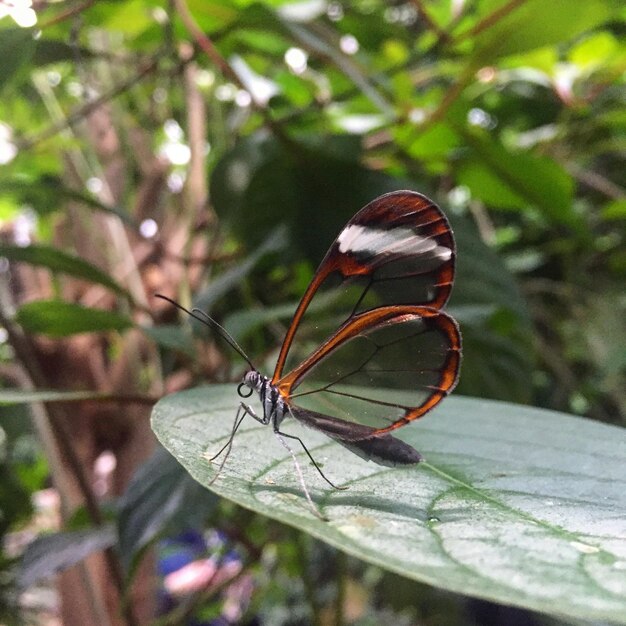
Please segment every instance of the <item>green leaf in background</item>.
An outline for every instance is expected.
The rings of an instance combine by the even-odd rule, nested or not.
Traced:
[[[487,206],[497,208],[508,208],[521,210],[528,206],[527,200],[508,185],[486,164],[477,159],[472,155],[461,162],[457,168],[457,180],[471,191],[473,197],[482,200]]]
[[[0,64],[0,91],[8,83],[21,68],[27,65],[35,51],[36,43],[31,29],[23,28],[10,28],[0,30],[0,57],[3,61]]]
[[[77,304],[58,300],[40,300],[27,303],[21,306],[17,312],[16,320],[27,332],[44,334],[55,337],[63,337],[85,332],[94,332],[115,330],[120,331],[128,328],[134,324],[129,318],[116,312],[85,307]]]
[[[54,272],[60,272],[105,286],[117,293],[130,298],[130,294],[107,274],[95,266],[79,257],[71,255],[51,246],[40,245],[18,246],[7,245],[0,243],[0,257],[4,257],[11,261],[19,261],[28,263],[32,265],[46,267]]]
[[[612,200],[603,207],[602,212],[603,217],[608,220],[617,220],[626,218],[626,199],[620,199],[616,200]]]
[[[463,365],[458,389],[460,393],[517,402],[527,402],[531,399],[533,355],[532,339],[533,333],[530,315],[525,301],[514,278],[506,269],[495,251],[484,244],[469,221],[451,214],[449,218],[452,225],[457,245],[457,262],[455,283],[449,306],[452,315],[455,310],[466,311],[470,308],[474,311],[470,317],[460,316],[457,321],[461,324],[463,339]],[[498,315],[506,315],[512,322],[509,328],[499,327],[494,323]]]
[[[65,61],[70,61],[75,62],[78,57],[81,61],[91,60],[94,56],[93,52],[87,48],[77,45],[71,45],[64,41],[53,39],[43,39],[41,38],[36,40],[36,47],[33,60],[35,66],[40,66]]]
[[[187,3],[189,9],[195,19],[204,32],[209,33],[216,31],[218,29],[226,28],[238,18],[240,9],[246,3],[235,2],[232,0],[222,0],[219,2],[206,2],[203,0],[189,0]],[[261,4],[260,8],[265,8]]]
[[[9,449],[7,433],[1,424],[0,429],[2,444],[0,451],[0,532],[3,536],[19,523],[27,523],[33,511],[33,505],[30,494],[25,487],[24,483],[21,479],[20,472],[15,461],[15,457]],[[0,424],[4,421],[0,414]]]
[[[115,527],[111,524],[84,530],[55,533],[37,538],[28,545],[19,565],[17,577],[18,586],[23,589],[52,576],[58,572],[73,566],[94,552],[103,550],[114,545],[116,538]]]
[[[269,429],[248,419],[238,432],[230,456],[219,479],[209,489],[249,509],[305,531],[343,551],[407,577],[460,593],[576,619],[607,620],[626,625],[626,430],[567,415],[515,405],[454,396],[422,420],[398,431],[399,436],[423,453],[427,461],[418,467],[389,469],[362,460],[320,434],[286,420],[283,428],[301,436],[330,479],[350,488],[346,491],[331,490],[307,462],[302,450],[296,449],[312,496],[329,521],[325,523],[312,515],[299,486],[291,459]],[[153,410],[152,425],[157,437],[199,483],[208,485],[220,465],[207,461],[229,438],[238,400],[235,385],[194,389],[164,398]],[[387,392],[397,399],[398,391]]]
[[[121,33],[128,38],[136,37],[145,31],[149,29],[154,22],[154,18],[148,6],[141,0],[127,0],[124,2],[117,2],[115,11],[106,13],[106,28],[112,31]]]
[[[603,63],[610,63],[612,59],[618,59],[621,55],[620,44],[617,38],[613,34],[606,31],[600,31],[591,35],[576,43],[569,52],[568,59],[580,67],[588,70],[596,67]]]
[[[8,176],[0,179],[0,194],[14,196],[17,204],[29,204],[38,214],[45,215],[62,208],[64,200],[72,200],[89,208],[115,215],[132,228],[137,229],[137,225],[124,209],[119,207],[106,205],[89,193],[69,188],[58,176],[48,173],[44,173],[36,179],[30,180],[22,176],[18,177]]]
[[[583,3],[576,3],[574,11],[571,0],[552,0],[548,2],[541,0],[526,0],[516,4],[492,25],[475,38],[474,62],[479,63],[491,63],[499,57],[515,54],[571,39],[617,15],[619,3],[614,0],[588,0]],[[501,0],[488,0],[480,3],[484,17],[496,13],[506,5],[514,5]]]
[[[549,219],[561,223],[576,225],[578,220],[573,210],[573,196],[574,186],[572,178],[554,161],[546,157],[537,156],[521,151],[513,154],[485,133],[470,132],[457,126],[457,132],[462,135],[472,149],[461,163],[459,169],[459,182],[468,186],[476,197],[481,199],[490,206],[500,207],[523,208],[529,205],[534,205],[541,209]]]
[[[147,335],[158,345],[165,348],[182,352],[191,357],[195,357],[195,352],[192,335],[188,327],[171,324],[154,326],[142,326],[141,329]]]
[[[175,532],[176,528],[183,529],[202,525],[219,500],[215,496],[198,485],[172,456],[160,446],[151,457],[136,472],[119,502],[118,530],[121,560],[127,570],[131,569],[134,561],[144,548],[166,531]]]
[[[0,389],[0,405],[5,405],[26,404],[34,402],[77,402],[87,400],[96,400],[109,398],[111,394],[92,391],[68,391],[46,390],[41,389],[35,390],[7,389]]]

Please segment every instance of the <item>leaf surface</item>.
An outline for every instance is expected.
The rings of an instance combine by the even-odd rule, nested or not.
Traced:
[[[285,420],[284,430],[301,436],[330,479],[350,488],[346,491],[331,491],[296,448],[312,496],[329,521],[321,522],[308,510],[290,457],[268,429],[248,419],[238,432],[232,452],[219,479],[210,487],[214,492],[249,509],[301,529],[350,554],[410,578],[461,593],[559,615],[626,623],[626,436],[625,430],[554,412],[498,402],[453,396],[423,420],[398,431],[399,436],[423,453],[427,461],[419,466],[392,469],[365,462],[319,433]],[[207,486],[217,470],[207,459],[220,449],[230,434],[238,399],[234,385],[194,389],[164,398],[154,409],[151,425],[161,442],[200,483]]]
[[[477,62],[492,61],[496,58],[535,49],[547,45],[552,45],[571,39],[609,19],[616,14],[619,4],[614,0],[590,0],[577,6],[577,10],[572,12],[572,4],[567,0],[553,0],[549,4],[538,0],[528,0],[516,3],[508,3],[501,0],[489,0],[481,5],[492,11],[491,17],[500,15],[501,19],[490,20],[486,15],[486,21],[492,21],[491,27],[484,29],[475,39],[476,49],[474,55]],[[507,12],[506,7],[516,4]]]

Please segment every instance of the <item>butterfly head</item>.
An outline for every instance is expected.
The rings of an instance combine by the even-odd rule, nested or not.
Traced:
[[[241,397],[249,397],[256,390],[259,394],[267,379],[254,369],[252,369],[245,374],[242,382],[238,388],[238,392]]]

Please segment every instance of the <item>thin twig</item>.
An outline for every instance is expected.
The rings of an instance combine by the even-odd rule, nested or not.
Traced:
[[[425,2],[422,0],[412,0],[412,2],[417,9],[418,13],[426,24],[429,30],[431,30],[437,37],[439,43],[446,43],[450,42],[451,38],[450,34],[439,26],[425,8]]]
[[[214,65],[219,69],[222,74],[234,83],[240,88],[248,91],[246,86],[238,74],[221,54],[212,41],[200,28],[190,12],[185,0],[173,0],[176,9],[181,20],[198,47],[203,51]],[[263,118],[265,125],[273,132],[275,136],[288,145],[292,145],[293,143],[284,132],[281,126],[277,124],[271,117],[267,108],[258,103],[254,97],[251,98],[251,105]]]
[[[492,27],[498,22],[516,9],[524,4],[527,0],[511,0],[507,4],[503,5],[481,20],[472,28],[462,33],[452,40],[455,44],[469,37],[473,37]]]
[[[212,63],[218,67],[221,73],[242,88],[245,88],[239,76],[222,56],[211,40],[200,28],[191,14],[185,1],[183,0],[174,0],[174,4],[181,20],[193,39],[203,52],[208,56]]]
[[[158,57],[151,60],[135,74],[130,78],[115,86],[107,92],[83,105],[69,114],[62,120],[52,124],[40,133],[30,138],[25,138],[17,140],[16,145],[20,151],[28,150],[81,121],[96,109],[111,100],[120,95],[143,79],[157,68],[159,60]]]
[[[186,197],[190,205],[189,215],[195,217],[202,213],[205,209],[208,196],[206,170],[207,172],[206,159],[207,132],[206,125],[206,109],[205,100],[198,88],[196,79],[198,70],[196,63],[190,63],[185,67],[184,76],[184,90],[186,101],[187,125],[188,142],[191,154],[185,187],[186,191]],[[183,51],[189,56],[193,56],[193,47],[189,44],[185,45],[189,50]]]
[[[95,4],[95,0],[87,0],[86,2],[71,7],[62,11],[53,17],[45,21],[42,21],[38,26],[42,31],[49,27],[72,18],[88,9]],[[34,7],[36,11],[38,9]]]
[[[118,394],[103,392],[94,392],[90,395],[83,395],[83,390],[80,391],[81,395],[76,397],[66,397],[50,398],[39,400],[33,400],[33,402],[45,402],[46,404],[59,403],[85,403],[89,402],[100,403],[139,404],[153,406],[161,397],[138,394]],[[22,402],[18,399],[14,402],[5,400],[0,401],[0,405],[5,404],[26,404],[32,401]],[[49,391],[62,393],[66,392],[70,394],[75,390],[64,390],[54,389]],[[6,371],[0,372],[0,379],[6,379]],[[40,392],[49,390],[48,389],[37,388],[32,390]],[[11,390],[4,389],[4,393]]]
[[[622,200],[626,198],[626,190],[619,185],[610,180],[601,174],[592,170],[587,170],[575,165],[567,165],[566,168],[575,178],[588,187],[597,191],[614,200]]]
[[[138,72],[126,80],[116,85],[100,96],[82,105],[71,112],[62,120],[54,123],[33,137],[19,138],[14,142],[20,151],[31,149],[40,143],[73,126],[81,121],[99,107],[121,95],[157,69],[161,56],[157,54],[153,59],[149,60],[145,66],[141,67]],[[174,67],[167,71],[168,75],[178,75],[191,59],[186,59],[181,61]]]

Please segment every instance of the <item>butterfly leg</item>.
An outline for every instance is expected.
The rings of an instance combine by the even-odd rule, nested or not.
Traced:
[[[285,437],[298,441],[306,453],[312,463],[318,472],[322,477],[329,485],[335,489],[340,490],[345,490],[349,487],[341,487],[337,486],[331,481],[327,478],[309,451],[304,443],[299,437],[285,433],[276,429],[275,430],[275,434]]]
[[[266,425],[270,422],[266,417],[259,417],[255,412],[250,405],[241,402],[240,407],[245,413],[245,414],[249,415],[261,424]]]
[[[216,474],[209,483],[210,486],[217,480],[227,460],[232,449],[233,440],[236,433],[243,420],[247,412],[240,407],[237,411],[230,437],[225,445],[214,456],[209,459],[209,462],[214,461],[217,457],[221,455],[224,450],[228,450],[225,455]]]
[[[208,460],[211,462],[221,455],[226,449],[232,447],[232,443],[235,435],[244,418],[248,413],[245,406],[242,402],[242,405],[238,408],[233,426],[230,437],[224,446],[212,457]]]
[[[304,477],[296,456],[294,452],[283,438],[283,435],[291,438],[291,436],[281,433],[278,429],[274,429],[274,433],[279,441],[290,454],[294,463],[299,479],[300,484],[310,507],[310,508],[314,515],[323,521],[328,521],[328,519],[318,510],[311,497],[305,482]]]

